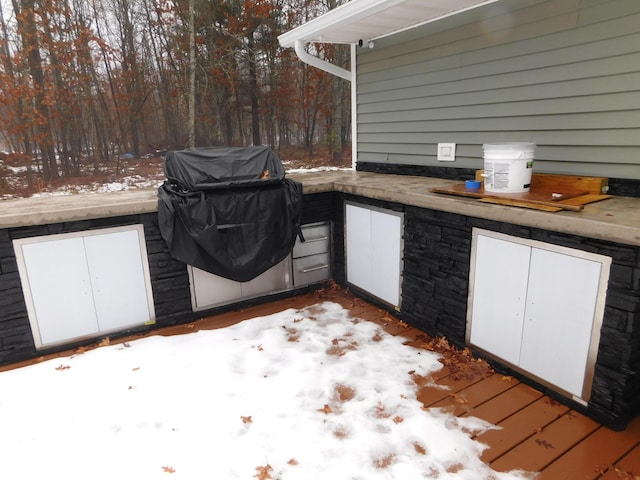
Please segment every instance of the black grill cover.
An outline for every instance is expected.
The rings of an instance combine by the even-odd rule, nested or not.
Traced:
[[[159,189],[158,215],[160,231],[173,257],[185,263],[217,275],[237,281],[251,280],[281,261],[290,253],[300,230],[300,219],[302,207],[302,184],[285,178],[285,171],[279,158],[269,147],[207,147],[168,152],[165,159],[165,172],[167,179]]]

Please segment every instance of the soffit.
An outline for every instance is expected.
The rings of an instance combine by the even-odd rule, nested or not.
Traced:
[[[351,0],[351,1],[331,11],[279,36],[280,44],[284,47],[293,47],[296,41],[309,42],[351,44],[357,43],[361,40],[366,42],[456,14],[498,0]]]

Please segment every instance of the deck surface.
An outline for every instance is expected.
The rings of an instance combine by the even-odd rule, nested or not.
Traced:
[[[481,458],[497,471],[523,470],[540,473],[536,478],[540,480],[640,480],[640,417],[635,418],[624,431],[616,432],[561,404],[513,378],[494,373],[487,364],[449,346],[444,340],[429,338],[423,333],[396,320],[386,312],[335,287],[329,287],[315,292],[202,319],[191,324],[161,329],[150,334],[175,335],[201,329],[223,328],[247,319],[274,313],[290,308],[302,308],[324,300],[336,301],[351,311],[351,315],[380,324],[390,334],[406,337],[407,343],[419,348],[426,348],[442,353],[443,368],[427,379],[415,378],[418,388],[418,398],[427,408],[442,408],[458,416],[475,416],[498,426],[498,430],[490,430],[478,436],[477,440],[488,445]],[[13,365],[0,370],[21,366]],[[434,383],[441,388],[428,385]]]

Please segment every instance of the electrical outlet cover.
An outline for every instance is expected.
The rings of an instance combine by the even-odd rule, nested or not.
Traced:
[[[437,152],[437,161],[454,161],[455,157],[456,143],[438,143]]]

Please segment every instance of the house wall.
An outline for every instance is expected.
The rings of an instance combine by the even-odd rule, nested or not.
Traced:
[[[628,181],[640,180],[640,3],[636,0],[502,0],[496,3],[375,41],[375,47],[357,49],[358,170],[366,170],[402,172],[404,166],[432,169],[465,169],[472,171],[483,167],[482,143],[514,141],[536,142],[534,172],[598,176],[620,179],[626,193]],[[457,143],[456,162],[437,162],[437,142]]]

